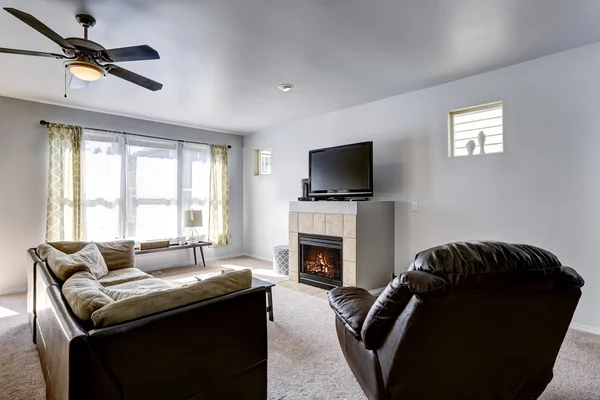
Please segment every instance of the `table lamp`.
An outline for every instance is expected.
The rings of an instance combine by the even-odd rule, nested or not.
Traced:
[[[183,227],[189,228],[186,238],[186,243],[199,243],[199,236],[196,227],[203,227],[202,214],[202,210],[185,210],[183,217]]]

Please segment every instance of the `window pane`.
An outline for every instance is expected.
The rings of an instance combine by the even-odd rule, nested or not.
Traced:
[[[481,120],[485,120],[503,116],[503,112],[502,107],[496,107],[494,108],[486,109],[478,111],[469,112],[461,113],[457,113],[454,118],[455,124],[461,124],[474,121]]]
[[[120,149],[119,138],[115,135],[99,135],[86,130],[82,136],[82,182],[84,201],[84,240],[113,240],[120,237],[120,206],[121,166],[122,160]]]
[[[127,237],[139,240],[174,238],[178,236],[177,200],[177,157],[176,142],[170,141],[128,139],[127,150]]]
[[[85,213],[86,217],[85,223],[86,229],[86,240],[103,241],[108,241],[117,239],[120,235],[120,228],[119,219],[120,207],[111,208],[100,206],[96,206],[92,207],[86,207]]]
[[[260,151],[260,173],[261,175],[266,174],[271,174],[271,149],[263,149],[261,150]]]
[[[177,229],[177,204],[168,206],[160,205],[139,205],[136,209],[135,221],[132,221],[135,225],[136,232],[135,239],[141,241],[155,239],[164,239],[175,238],[178,236]]]
[[[200,236],[208,234],[208,210],[210,179],[210,146],[185,143],[183,146],[183,157],[182,174],[183,194],[182,205],[183,211],[192,209],[197,210],[202,210],[203,216],[203,226],[196,229]],[[182,228],[181,234],[185,236],[187,232],[188,228]]]

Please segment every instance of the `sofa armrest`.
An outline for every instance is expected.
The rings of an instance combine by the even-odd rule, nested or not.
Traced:
[[[46,390],[49,398],[60,399],[68,399],[70,382],[72,381],[72,366],[73,346],[86,339],[87,333],[79,324],[72,314],[62,295],[59,287],[54,284],[45,288],[44,294],[39,292],[36,328],[38,334],[36,343],[46,382]]]
[[[363,324],[370,310],[376,299],[365,289],[353,287],[339,287],[329,291],[329,303],[339,319],[344,322],[346,328],[357,340],[361,340],[361,332]]]

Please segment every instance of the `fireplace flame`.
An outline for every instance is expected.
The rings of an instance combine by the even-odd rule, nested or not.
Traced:
[[[304,265],[304,270],[305,272],[324,277],[334,279],[338,274],[335,267],[332,262],[323,252],[320,252],[312,259],[305,260]]]

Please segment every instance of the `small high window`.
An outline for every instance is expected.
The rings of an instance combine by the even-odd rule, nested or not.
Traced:
[[[503,101],[452,111],[449,114],[449,157],[475,155],[479,155],[503,152]]]
[[[271,148],[266,148],[262,149],[254,149],[254,158],[255,168],[254,175],[267,175],[271,174]]]

